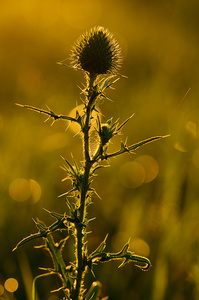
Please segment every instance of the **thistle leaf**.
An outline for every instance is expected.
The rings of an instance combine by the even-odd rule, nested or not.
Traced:
[[[103,81],[100,87],[100,92],[102,92],[110,86],[110,84],[111,80],[116,76],[113,75],[111,76],[110,76]]]
[[[101,256],[100,254],[102,253],[106,246],[106,242],[108,235],[108,233],[105,238],[102,242],[97,248],[94,252],[91,253],[89,257],[91,260],[96,257]]]
[[[127,148],[129,152],[130,151],[134,150],[144,145],[152,142],[156,140],[159,140],[163,138],[169,137],[171,135],[166,135],[164,136],[157,136],[149,138],[139,142],[132,145]]]

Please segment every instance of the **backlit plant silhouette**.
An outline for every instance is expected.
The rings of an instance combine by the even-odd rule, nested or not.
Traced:
[[[115,157],[124,153],[130,153],[141,146],[164,137],[165,136],[157,136],[144,140],[129,146],[123,141],[117,151],[109,153],[109,143],[112,138],[120,133],[124,125],[129,121],[132,116],[120,124],[111,118],[103,124],[101,120],[101,115],[98,109],[98,101],[103,98],[106,99],[106,90],[111,87],[120,77],[117,70],[120,68],[122,61],[121,51],[119,45],[110,32],[102,27],[94,27],[80,37],[72,48],[71,59],[71,68],[83,71],[86,80],[85,87],[81,90],[84,95],[82,114],[77,109],[75,117],[66,116],[61,114],[57,114],[50,110],[45,110],[26,105],[19,105],[21,106],[46,115],[54,121],[60,119],[71,122],[77,123],[82,134],[82,140],[84,160],[76,161],[73,157],[71,162],[63,158],[64,163],[63,168],[72,184],[72,189],[60,196],[66,196],[68,209],[62,214],[48,211],[50,215],[55,218],[55,222],[48,226],[42,221],[38,219],[34,221],[37,228],[38,232],[27,237],[18,243],[14,250],[25,243],[37,238],[42,238],[44,242],[41,246],[49,251],[53,262],[54,267],[43,269],[44,273],[35,278],[33,284],[33,292],[32,297],[36,300],[35,289],[35,282],[39,277],[55,274],[60,278],[62,285],[57,289],[63,291],[63,299],[77,300],[86,299],[84,300],[98,299],[100,284],[98,281],[94,282],[88,290],[84,285],[84,279],[87,272],[93,269],[93,265],[97,265],[103,262],[109,262],[113,260],[121,260],[120,268],[127,263],[132,262],[142,270],[148,270],[151,264],[148,258],[134,254],[130,250],[128,241],[119,252],[115,253],[105,252],[107,236],[96,249],[91,254],[87,246],[87,227],[90,220],[87,211],[88,206],[92,203],[92,197],[95,191],[92,186],[92,182],[98,169],[103,167],[103,161],[109,161],[110,157]],[[74,236],[75,242],[74,248],[75,260],[67,265],[64,260],[62,255],[71,235]],[[59,243],[54,243],[53,234],[57,231],[65,231],[65,238],[61,239]],[[95,131],[97,138],[96,148],[91,150],[91,133]],[[64,61],[58,64],[64,65]]]

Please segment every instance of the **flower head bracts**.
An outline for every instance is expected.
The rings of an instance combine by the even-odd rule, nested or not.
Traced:
[[[72,49],[71,58],[71,64],[74,68],[82,70],[90,74],[91,78],[101,74],[116,74],[121,64],[122,59],[121,52],[119,45],[110,32],[102,27],[98,26],[91,29],[84,34],[77,40]]]

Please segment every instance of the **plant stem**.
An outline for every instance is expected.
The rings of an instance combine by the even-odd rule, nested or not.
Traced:
[[[90,170],[94,162],[90,159],[89,134],[91,124],[91,116],[92,112],[93,104],[96,98],[93,94],[93,85],[95,78],[93,77],[89,77],[88,86],[87,107],[86,105],[85,121],[83,130],[84,139],[83,137],[84,145],[83,143],[84,159],[85,163],[84,164],[84,172],[82,182],[82,186],[80,194],[79,220],[76,224],[76,246],[77,274],[73,293],[72,298],[74,300],[82,299],[81,290],[83,285],[83,281],[86,270],[84,263],[84,259],[85,253],[84,242],[85,244],[84,238],[86,230],[85,227],[86,205],[86,201],[87,195],[89,188],[89,180]]]

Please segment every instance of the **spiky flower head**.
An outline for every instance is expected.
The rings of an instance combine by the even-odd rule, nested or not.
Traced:
[[[121,50],[119,45],[110,32],[102,27],[98,26],[91,29],[85,33],[77,40],[72,49],[71,60],[71,64],[74,68],[82,70],[90,74],[90,76],[96,76],[100,74],[116,74],[121,64],[122,60]]]

